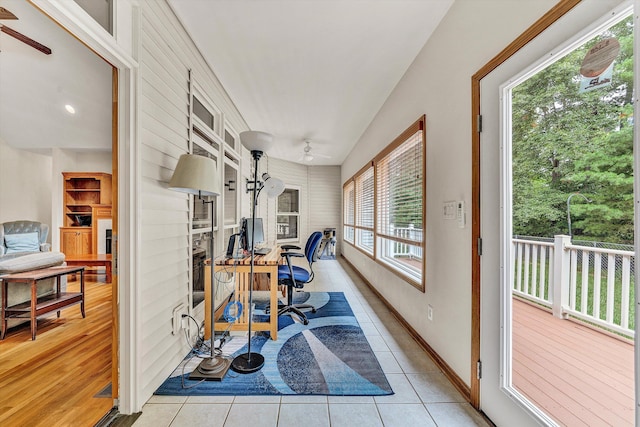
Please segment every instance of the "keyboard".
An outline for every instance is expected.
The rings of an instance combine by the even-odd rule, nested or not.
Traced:
[[[272,249],[269,247],[264,247],[262,248],[256,248],[254,252],[256,256],[257,255],[266,255],[270,253]]]

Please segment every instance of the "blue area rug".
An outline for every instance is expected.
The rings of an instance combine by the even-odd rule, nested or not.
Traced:
[[[296,293],[295,303],[307,302],[318,308],[316,313],[308,312],[309,325],[294,322],[290,316],[279,316],[278,341],[272,341],[266,332],[254,337],[251,342],[251,352],[258,352],[265,357],[265,365],[261,370],[250,374],[239,374],[230,369],[222,381],[207,381],[201,382],[188,379],[190,373],[198,364],[201,359],[190,354],[166,381],[156,390],[155,395],[336,395],[340,396],[389,395],[393,392],[343,293],[342,292]],[[231,342],[241,340],[246,344],[234,351],[231,358],[247,352],[246,338],[234,337]],[[264,315],[264,303],[256,300],[256,316]]]

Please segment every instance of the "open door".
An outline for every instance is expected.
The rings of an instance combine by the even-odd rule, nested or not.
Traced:
[[[474,360],[482,363],[482,375],[472,381],[472,391],[479,407],[499,425],[510,425],[530,416],[532,425],[539,422],[549,425],[581,423],[578,416],[566,409],[571,405],[557,401],[556,406],[566,413],[554,412],[550,405],[534,398],[531,386],[548,395],[558,381],[529,377],[532,365],[542,363],[551,371],[550,363],[539,360],[534,347],[525,347],[522,337],[551,335],[552,331],[546,328],[543,332],[525,331],[515,315],[514,295],[527,300],[525,308],[540,308],[542,299],[554,299],[557,304],[565,293],[574,302],[568,302],[564,317],[575,316],[575,307],[591,306],[588,286],[580,287],[581,281],[586,284],[593,282],[594,260],[601,255],[576,251],[572,262],[569,254],[569,282],[574,284],[572,290],[560,292],[556,296],[548,288],[555,285],[551,272],[558,268],[561,261],[542,243],[526,246],[514,234],[517,225],[524,224],[522,207],[514,214],[514,199],[536,189],[538,181],[530,178],[526,187],[514,182],[514,174],[521,173],[529,167],[525,162],[514,162],[514,103],[521,102],[512,96],[521,83],[535,74],[534,63],[566,56],[584,46],[591,48],[617,31],[611,25],[633,25],[633,19],[621,24],[629,12],[630,2],[580,1],[562,1],[528,31],[474,76],[474,103],[478,116],[473,119],[483,124],[475,137],[477,168],[474,173],[474,235],[479,243],[474,258],[474,308],[474,328],[477,338]],[[623,369],[627,384],[632,383],[625,399],[630,399],[630,408],[617,420],[622,425],[633,425],[635,402],[632,350],[629,369]],[[574,214],[574,230],[585,225],[585,210],[575,209],[579,199],[574,197],[573,206],[566,198],[574,192],[568,192],[561,206]],[[529,87],[526,102],[536,114],[548,107],[530,105],[540,101]],[[629,306],[633,306],[633,272],[629,267],[626,271]],[[572,389],[564,392],[569,395],[584,392],[584,384],[569,380]],[[514,370],[516,355],[530,357],[520,372]],[[554,178],[553,166],[569,164],[566,156],[562,161],[549,163],[549,174]],[[576,93],[579,89],[580,63],[574,73]],[[556,225],[562,222],[567,231],[567,216],[564,210]],[[623,265],[626,254],[617,252],[613,257]],[[548,71],[546,83],[550,83],[558,76]],[[542,125],[539,117],[528,122],[533,127]],[[556,255],[567,253],[572,249],[565,245]],[[563,110],[561,101],[550,105],[557,110]],[[539,149],[542,143],[541,139],[528,148]],[[595,266],[604,268],[606,261],[596,261]],[[528,293],[534,297],[522,298],[520,293]],[[578,135],[577,129],[563,135]],[[575,160],[587,165],[588,159]],[[633,33],[633,29],[625,28],[626,34]],[[620,292],[624,295],[624,285],[619,285]],[[564,376],[567,370],[561,370],[557,375]],[[635,195],[629,193],[628,198],[637,199]],[[530,317],[524,322],[535,323]],[[559,46],[550,52],[549,46]],[[573,121],[587,120],[574,117]]]

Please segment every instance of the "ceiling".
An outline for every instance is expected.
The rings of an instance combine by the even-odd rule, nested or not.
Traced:
[[[78,151],[98,150],[107,151],[112,148],[111,129],[111,82],[112,67],[93,53],[64,30],[24,0],[0,0],[0,5],[17,16],[19,20],[2,20],[0,23],[52,49],[52,55],[46,55],[4,33],[0,33],[0,138],[12,147],[39,152],[50,152],[52,147]],[[75,108],[76,114],[69,114],[64,107],[68,104]]]
[[[305,138],[311,140],[311,153],[316,155],[310,163],[316,165],[341,165],[447,11],[454,0],[215,0],[167,0],[213,70],[251,129],[274,134],[274,147],[268,154],[273,157],[302,163]]]
[[[312,165],[341,165],[451,5],[454,0],[167,0],[223,85],[250,128],[274,134],[274,147],[268,154],[273,157],[303,163],[304,139],[311,140]],[[111,67],[24,0],[0,0],[0,4],[18,16],[19,20],[4,20],[0,22],[51,48],[54,53],[46,55],[0,32],[0,139],[18,148],[47,152],[52,147],[74,150],[111,150],[111,121],[103,119],[111,114]],[[76,107],[76,115],[71,115],[64,110],[65,103]],[[86,9],[87,0],[78,0],[79,4]]]

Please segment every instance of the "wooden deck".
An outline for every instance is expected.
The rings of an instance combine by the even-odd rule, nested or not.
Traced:
[[[113,407],[112,396],[95,397],[111,383],[112,295],[110,284],[85,281],[86,303],[86,318],[82,318],[79,305],[63,309],[60,318],[51,317],[38,320],[38,332],[36,340],[32,342],[29,324],[10,329],[5,339],[0,342],[0,426],[93,426]],[[69,292],[79,288],[79,282],[68,283]]]
[[[549,312],[513,298],[513,373],[512,378],[514,387],[563,426],[634,426],[634,348],[632,344],[602,333],[572,321],[555,318]]]

